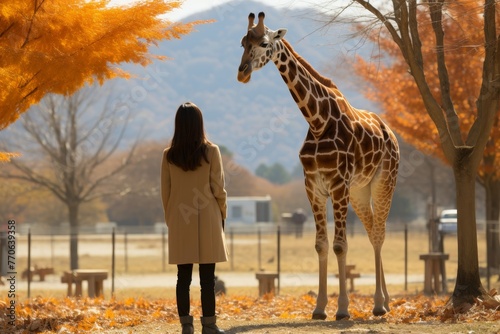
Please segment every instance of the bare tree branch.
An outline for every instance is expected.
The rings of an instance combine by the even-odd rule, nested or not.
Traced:
[[[454,156],[453,143],[442,108],[434,96],[427,82],[424,71],[424,66],[422,58],[420,37],[418,33],[418,24],[416,16],[417,11],[416,8],[417,4],[415,0],[409,0],[409,8],[406,0],[392,0],[392,4],[394,11],[394,21],[399,29],[397,31],[392,24],[388,24],[385,16],[381,14],[379,10],[367,0],[354,0],[376,16],[387,28],[391,36],[398,46],[410,69],[410,73],[414,78],[430,116],[436,125],[441,138],[443,146],[448,146],[448,148],[443,150],[448,160],[453,162]]]
[[[133,145],[126,157],[119,166],[113,169],[104,175],[94,181],[87,191],[83,196],[85,201],[89,201],[106,196],[115,194],[118,192],[115,190],[110,190],[99,192],[95,189],[98,189],[100,185],[114,176],[118,174],[122,171],[129,166],[133,158],[137,147],[139,143],[138,139]],[[129,189],[126,189],[124,191],[128,193]]]
[[[26,181],[43,187],[48,189],[57,197],[61,200],[64,200],[64,194],[62,190],[58,184],[45,176],[37,172],[33,172],[31,168],[25,164],[20,163],[17,161],[11,161],[11,164],[22,174],[17,174],[8,172],[4,172],[0,173],[0,178],[9,179],[14,179]]]
[[[380,22],[384,24],[388,31],[391,35],[394,41],[398,46],[403,51],[403,43],[401,37],[398,32],[391,23],[390,20],[391,20],[388,16],[384,15],[375,7],[368,1],[362,0],[356,0],[357,4],[358,3],[375,16]],[[396,19],[393,16],[392,20]]]
[[[33,15],[30,19],[30,24],[24,41],[21,47],[21,49],[23,48],[29,43],[33,25],[36,15],[38,11],[43,5],[45,1],[46,0],[41,0],[39,4],[37,0],[34,1]]]
[[[10,128],[5,133],[8,147],[17,147],[20,152],[31,154],[20,159],[12,159],[11,163],[15,170],[14,172],[0,170],[0,177],[22,180],[38,185],[48,190],[64,203],[68,210],[68,220],[70,224],[71,233],[75,233],[79,223],[79,207],[84,203],[105,195],[122,192],[121,184],[112,185],[109,181],[130,164],[135,151],[136,142],[120,165],[111,167],[105,165],[118,149],[124,137],[127,124],[130,118],[130,110],[123,115],[118,115],[120,109],[109,108],[109,95],[100,111],[97,111],[97,103],[103,104],[97,99],[96,88],[87,88],[69,96],[48,95],[39,106],[34,108],[35,113],[27,113],[21,121],[24,131],[9,137]],[[70,245],[71,268],[78,268],[77,239],[71,238]],[[85,118],[93,120],[85,124]],[[86,125],[91,124],[90,130]]]
[[[411,0],[409,8],[410,28],[410,32],[411,38],[413,45],[413,51],[417,63],[422,69],[424,65],[423,62],[423,57],[421,48],[422,46],[418,30],[417,13],[417,4],[416,0]]]
[[[461,136],[458,116],[456,112],[451,98],[449,77],[445,59],[444,33],[442,17],[443,5],[443,0],[429,0],[430,15],[433,29],[435,34],[436,42],[436,52],[439,81],[440,81],[440,89],[443,108],[446,115],[450,134],[455,146],[460,146],[464,144]]]

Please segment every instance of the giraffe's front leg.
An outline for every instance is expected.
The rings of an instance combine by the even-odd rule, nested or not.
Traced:
[[[318,239],[318,233],[316,233],[316,243],[315,247],[318,254],[319,266],[319,283],[318,296],[316,300],[316,307],[313,312],[312,318],[318,320],[326,320],[326,314],[325,309],[328,302],[327,288],[328,266],[328,239],[325,232],[324,239],[321,235]]]
[[[333,245],[333,250],[337,258],[339,274],[339,286],[338,309],[336,315],[336,320],[349,319],[350,315],[348,310],[349,300],[346,283],[346,257],[348,249],[348,245],[346,235],[346,221],[348,197],[348,187],[339,188],[332,196],[334,211],[335,233]]]
[[[333,250],[337,257],[338,266],[339,274],[339,288],[338,307],[336,315],[336,320],[349,319],[350,315],[348,310],[349,302],[349,298],[347,292],[346,275],[346,271],[345,267],[346,265],[347,243],[346,239],[343,240],[335,238],[333,246]]]
[[[328,301],[327,290],[327,279],[328,271],[327,273],[328,257],[328,239],[326,229],[326,222],[321,228],[325,229],[325,233],[316,232],[316,239],[315,248],[317,252],[318,256],[319,264],[319,286],[316,307],[313,312],[312,319],[321,320],[325,320],[327,317],[325,310]]]
[[[327,290],[327,271],[329,246],[327,226],[326,196],[314,188],[314,182],[310,182],[310,180],[306,179],[306,190],[314,216],[316,227],[316,232],[315,249],[317,253],[319,262],[319,283],[318,294],[315,308],[312,315],[312,319],[325,320],[327,316],[325,310],[328,301]]]

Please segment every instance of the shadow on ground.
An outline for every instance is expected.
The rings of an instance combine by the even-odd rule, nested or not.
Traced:
[[[308,321],[290,322],[286,320],[276,320],[271,323],[253,324],[235,326],[224,330],[226,334],[248,333],[252,333],[259,331],[267,330],[268,333],[278,333],[279,328],[279,333],[286,332],[290,333],[303,332],[317,333],[317,330],[346,330],[351,329],[356,326],[356,327],[365,325],[382,324],[386,322],[385,319],[378,319],[380,320],[360,321],[347,320],[335,321],[318,321],[312,320]],[[377,333],[377,331],[370,331],[370,333]],[[350,334],[353,331],[349,331]]]

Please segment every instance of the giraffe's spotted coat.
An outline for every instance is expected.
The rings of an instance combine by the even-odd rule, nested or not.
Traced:
[[[339,295],[337,319],[349,317],[348,308],[348,299],[345,280],[345,266],[347,249],[346,228],[346,217],[349,202],[364,225],[374,249],[376,269],[376,285],[374,315],[381,315],[389,310],[389,296],[386,289],[381,257],[381,250],[385,237],[385,226],[391,203],[396,181],[399,159],[399,150],[396,137],[386,124],[376,114],[352,107],[332,81],[322,76],[296,52],[283,37],[287,29],[271,30],[263,24],[264,14],[260,12],[258,25],[253,25],[254,14],[249,15],[249,30],[242,40],[244,51],[238,73],[238,80],[245,83],[249,81],[253,71],[261,68],[271,61],[275,64],[299,109],[310,126],[299,155],[303,167],[306,192],[310,202],[316,225],[316,241],[315,245],[320,263],[319,274],[319,290],[316,308],[313,313],[313,318],[324,319],[327,296],[326,286],[327,262],[329,243],[328,239],[326,207],[328,198],[332,201],[335,227],[333,241],[333,249],[338,259],[339,273]]]

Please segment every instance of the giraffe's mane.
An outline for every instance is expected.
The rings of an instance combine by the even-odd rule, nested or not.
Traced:
[[[333,82],[332,80],[322,75],[309,63],[301,56],[295,51],[289,42],[284,39],[281,40],[284,44],[299,62],[313,77],[326,87],[331,88],[337,89],[337,87]]]

